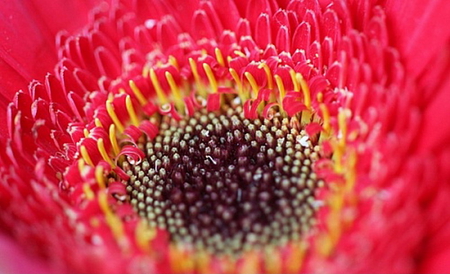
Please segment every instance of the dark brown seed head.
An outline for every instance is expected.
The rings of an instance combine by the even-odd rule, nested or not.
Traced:
[[[125,161],[122,167],[131,178],[126,183],[129,201],[142,218],[146,219],[151,226],[168,230],[172,242],[187,244],[199,249],[205,249],[215,254],[233,254],[254,248],[272,245],[280,245],[292,240],[296,240],[314,224],[314,215],[317,205],[314,192],[324,184],[317,177],[312,168],[313,163],[319,158],[317,145],[309,139],[303,130],[286,118],[260,119],[251,120],[243,118],[242,109],[229,107],[217,112],[198,111],[194,116],[178,121],[165,116],[161,121],[160,134],[153,140],[146,141],[141,144],[146,157],[138,166]]]

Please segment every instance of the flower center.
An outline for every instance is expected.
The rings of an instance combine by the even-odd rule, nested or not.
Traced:
[[[241,109],[227,106],[216,112],[198,111],[192,116],[179,121],[166,116],[161,119],[160,134],[153,139],[139,144],[146,156],[141,163],[136,164],[125,161],[122,167],[130,177],[126,184],[129,201],[142,218],[148,220],[150,226],[165,229],[169,232],[171,241],[175,243],[191,244],[194,248],[205,249],[216,254],[229,254],[267,246],[277,246],[298,238],[310,229],[314,222],[314,216],[318,202],[315,197],[315,190],[323,185],[323,181],[318,179],[312,168],[314,162],[319,159],[317,140],[310,140],[295,118],[291,119],[276,116],[272,119],[245,119]]]

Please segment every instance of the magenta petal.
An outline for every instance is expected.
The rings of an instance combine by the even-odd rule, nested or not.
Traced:
[[[408,1],[386,0],[385,10],[388,20],[389,27],[392,28],[391,35],[394,45],[401,53],[408,71],[415,76],[419,75],[426,67],[429,63],[431,58],[435,57],[436,52],[443,48],[450,38],[450,28],[446,27],[450,22],[449,12],[450,8],[450,1],[444,0],[416,1]]]

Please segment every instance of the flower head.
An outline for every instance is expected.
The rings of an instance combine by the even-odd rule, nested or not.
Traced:
[[[38,70],[20,54],[2,54],[2,61],[15,69],[4,69],[11,81],[2,96],[10,98],[9,87],[24,83],[12,77],[35,78],[24,91],[18,91],[7,108],[4,150],[0,150],[1,203],[0,225],[33,256],[40,258],[56,271],[77,272],[325,272],[404,272],[440,269],[448,251],[438,241],[448,242],[448,214],[442,214],[449,191],[442,181],[448,174],[450,150],[445,146],[450,127],[444,126],[437,129],[434,114],[447,114],[445,105],[437,99],[447,98],[449,82],[443,77],[449,68],[449,31],[432,32],[435,43],[429,52],[418,53],[425,31],[415,31],[396,16],[400,5],[389,1],[253,1],[245,3],[226,1],[153,2],[123,1],[96,4],[86,25],[77,31],[70,25],[56,36],[57,63],[51,59]],[[430,27],[435,20],[421,16],[415,4],[403,4],[402,12],[415,15],[424,26]],[[436,1],[425,8],[442,16]],[[411,45],[405,37],[414,34]],[[43,74],[54,65],[54,73]],[[428,257],[427,249],[437,255]],[[47,44],[47,37],[37,35]],[[88,8],[79,5],[80,13]]]

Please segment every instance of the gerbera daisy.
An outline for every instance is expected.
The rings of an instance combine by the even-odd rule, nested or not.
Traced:
[[[422,4],[381,1],[125,1],[70,4],[58,1],[48,5],[10,3],[2,14],[7,35],[2,37],[2,98],[5,126],[0,154],[0,225],[9,249],[16,244],[40,267],[35,271],[144,273],[233,272],[396,272],[439,271],[446,270],[449,216],[445,205],[450,193],[446,181],[450,169],[449,126],[439,123],[448,112],[444,102],[449,96],[450,31],[442,27],[450,5],[443,0]],[[77,9],[77,20],[67,17],[71,9]],[[48,12],[53,9],[57,15],[49,18]],[[11,271],[29,271],[26,266]]]

